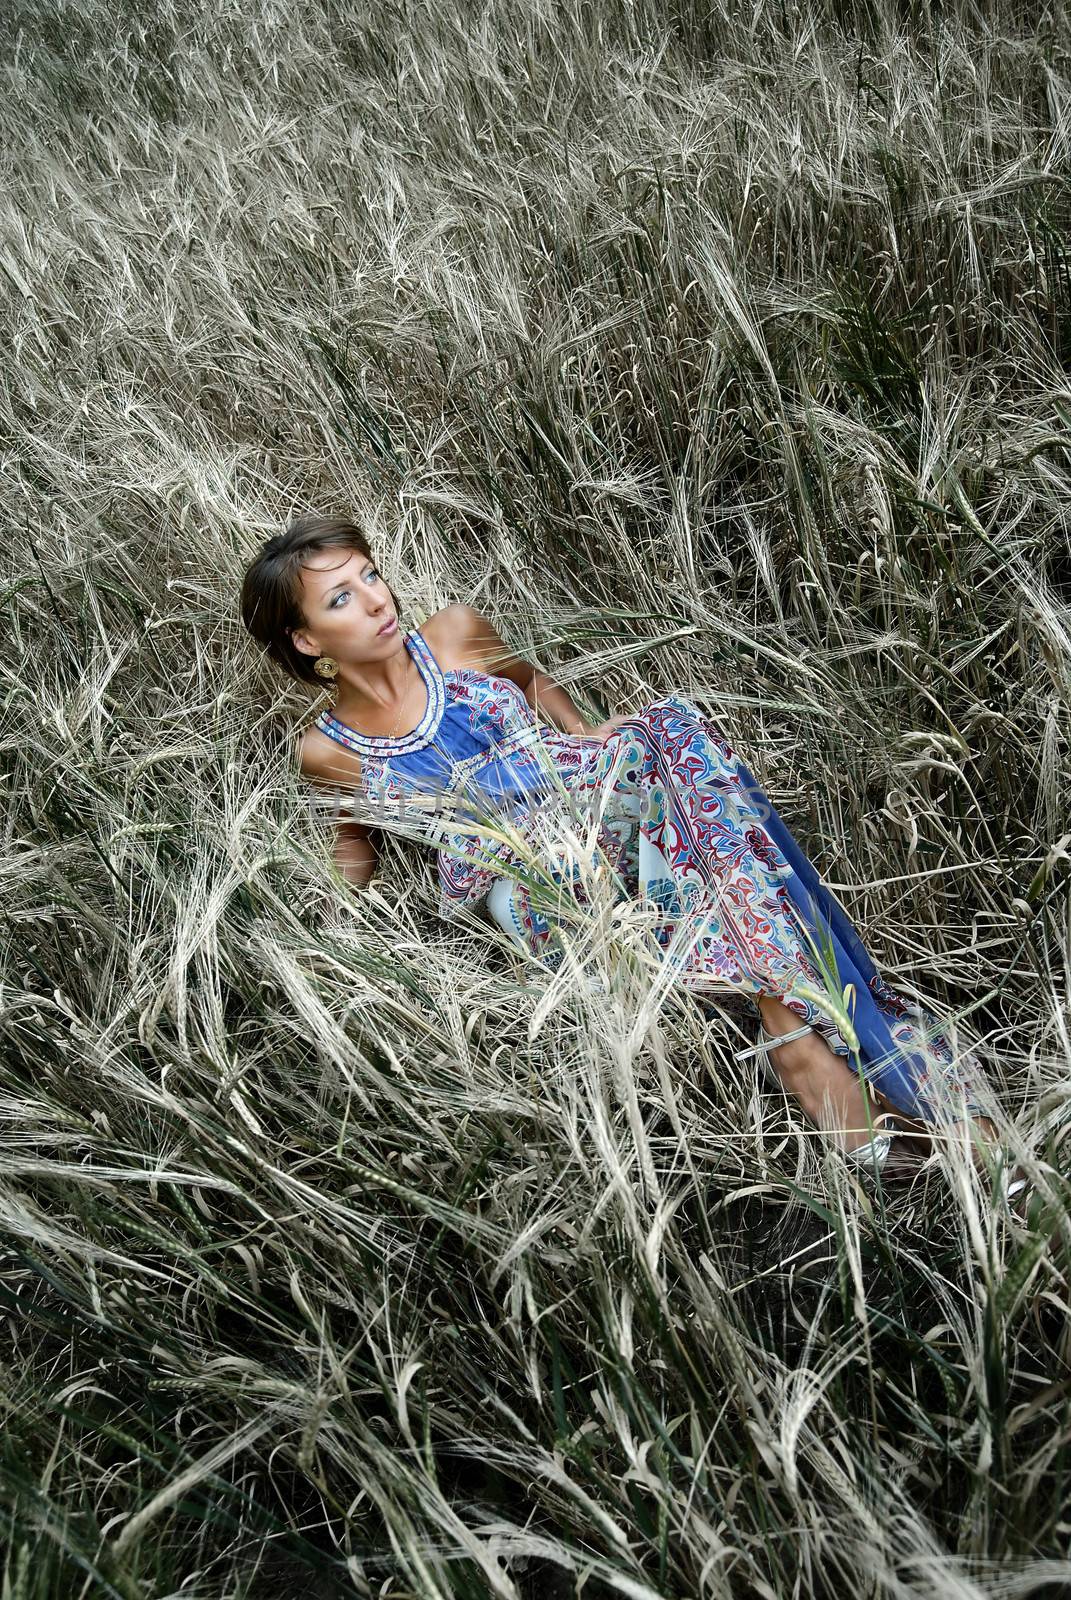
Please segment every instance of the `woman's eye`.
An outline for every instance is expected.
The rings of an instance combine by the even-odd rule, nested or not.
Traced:
[[[378,571],[373,568],[368,570],[365,576],[372,579],[372,581],[378,581],[379,577]]]
[[[332,601],[330,607],[332,609],[338,608],[337,604],[344,596],[348,595],[349,591],[343,589]]]

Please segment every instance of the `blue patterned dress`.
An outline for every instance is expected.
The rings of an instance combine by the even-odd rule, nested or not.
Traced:
[[[588,904],[574,847],[561,849],[561,818],[577,819],[597,817],[597,846],[587,859],[595,871],[611,871],[615,898],[646,902],[659,963],[670,962],[678,982],[700,997],[775,995],[904,1112],[930,1122],[979,1113],[983,1072],[975,1055],[955,1051],[933,1016],[891,988],[875,968],[853,924],[827,889],[751,773],[716,726],[686,698],[672,693],[643,706],[605,740],[565,734],[541,724],[514,681],[472,668],[442,670],[419,628],[403,637],[428,690],[426,712],[413,732],[393,739],[359,734],[324,709],[314,726],[361,758],[361,782],[344,809],[355,819],[417,840],[437,850],[440,914],[447,919],[463,907],[483,911],[525,953],[553,971],[565,955],[553,907],[565,891],[580,905]]]

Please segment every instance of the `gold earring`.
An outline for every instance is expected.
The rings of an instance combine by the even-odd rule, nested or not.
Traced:
[[[329,704],[334,705],[337,700],[337,686],[333,681],[337,675],[339,668],[338,662],[330,656],[320,656],[314,664],[314,671],[320,676],[328,681],[328,687],[332,690]]]

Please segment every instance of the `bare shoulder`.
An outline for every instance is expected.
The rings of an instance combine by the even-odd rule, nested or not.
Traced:
[[[360,779],[362,769],[360,759],[355,753],[340,745],[313,725],[309,725],[300,734],[298,745],[298,758],[302,776],[313,781],[334,782]]]
[[[360,782],[362,769],[360,757],[331,739],[312,724],[301,733],[298,743],[298,759],[302,777],[317,791],[331,794],[354,789]],[[343,821],[343,826],[351,832],[367,837],[369,830],[367,826],[351,821]]]
[[[420,627],[420,631],[427,640],[443,670],[453,670],[471,664],[468,658],[478,613],[464,603],[451,603],[433,614]]]
[[[446,671],[471,667],[486,674],[508,677],[525,690],[530,684],[536,669],[522,657],[513,653],[486,616],[465,603],[453,603],[436,612],[421,628],[441,667]]]

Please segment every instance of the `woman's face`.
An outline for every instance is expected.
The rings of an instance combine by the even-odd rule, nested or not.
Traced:
[[[356,551],[332,548],[311,553],[299,572],[300,606],[305,625],[291,632],[296,647],[315,656],[328,655],[343,663],[390,657],[398,647],[399,631],[394,606],[388,588],[370,559]],[[394,623],[382,632],[384,625]]]

